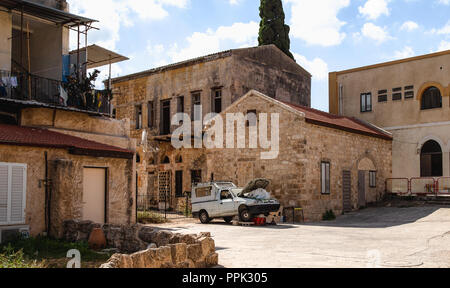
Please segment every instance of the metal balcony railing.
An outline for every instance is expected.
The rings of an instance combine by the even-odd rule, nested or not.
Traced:
[[[109,91],[105,90],[96,90],[88,95],[68,95],[66,91],[63,87],[62,81],[42,77],[23,72],[13,72],[0,70],[0,98],[4,98],[25,101],[33,101],[59,107],[71,107],[81,110],[106,114],[110,114],[111,110],[110,99],[111,99]]]

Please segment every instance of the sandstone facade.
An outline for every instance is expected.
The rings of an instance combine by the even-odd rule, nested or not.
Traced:
[[[170,112],[171,116],[179,111],[179,97],[183,97],[183,111],[191,116],[193,104],[193,94],[199,93],[203,116],[212,111],[212,94],[215,89],[220,89],[222,110],[229,106],[235,101],[252,89],[256,89],[276,99],[306,106],[310,106],[311,75],[277,48],[273,45],[258,47],[232,50],[134,74],[113,79],[113,86],[115,95],[114,102],[117,119],[130,119],[129,123],[132,137],[137,139],[139,145],[145,144],[141,141],[143,130],[148,133],[148,149],[138,148],[138,154],[141,161],[137,166],[138,176],[138,195],[148,195],[153,206],[158,207],[158,179],[159,171],[170,172],[172,193],[169,202],[171,208],[181,210],[185,202],[183,197],[176,199],[175,194],[175,179],[176,171],[183,171],[182,192],[191,190],[191,170],[201,172],[202,180],[208,180],[210,176],[203,168],[205,161],[205,155],[202,150],[175,151],[166,140],[156,136],[163,134],[161,129],[162,101],[170,100]],[[137,128],[137,117],[141,117],[142,127]],[[180,154],[183,158],[180,164],[176,159]],[[153,103],[153,110],[148,108],[148,102]],[[169,157],[170,163],[164,163],[165,156]],[[153,119],[153,123],[149,128],[149,117]],[[140,116],[136,109],[142,109]],[[176,126],[171,126],[170,131],[174,130]],[[150,111],[154,111],[153,117]]]

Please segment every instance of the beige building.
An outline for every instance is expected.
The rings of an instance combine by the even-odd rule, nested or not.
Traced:
[[[310,106],[311,75],[274,45],[230,50],[118,78],[112,80],[114,95],[114,109],[117,119],[131,119],[130,126],[132,136],[138,140],[138,189],[140,195],[150,195],[148,201],[156,207],[161,204],[159,194],[170,190],[168,198],[169,207],[176,208],[184,207],[184,191],[190,191],[192,182],[206,181],[211,178],[202,167],[206,157],[202,151],[174,151],[170,143],[170,135],[177,127],[171,125],[172,116],[179,112],[193,116],[194,105],[202,105],[202,117],[211,112],[219,113],[253,88],[275,99],[306,106]],[[146,132],[148,141],[141,142]]]
[[[70,92],[65,83],[67,76],[75,76],[74,63],[82,63],[80,78],[87,68],[92,68],[93,58],[103,64],[111,63],[106,54],[111,52],[97,46],[91,46],[82,53],[68,54],[69,29],[79,29],[87,33],[94,20],[70,14],[65,0],[18,1],[0,0],[0,238],[0,242],[19,232],[29,231],[33,236],[45,233],[60,237],[63,221],[72,219],[117,224],[132,224],[136,222],[136,169],[135,162],[136,141],[130,137],[129,121],[121,121],[111,118],[110,91],[98,91]],[[121,60],[127,59],[119,55]]]
[[[393,133],[393,177],[431,177],[450,176],[450,57],[450,50],[436,53],[358,68],[330,73],[329,82],[329,91],[330,112],[334,114],[360,118]]]

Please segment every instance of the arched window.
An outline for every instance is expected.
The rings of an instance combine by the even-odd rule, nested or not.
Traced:
[[[176,163],[182,163],[183,161],[181,154],[180,156],[179,154],[176,158]]]
[[[423,110],[437,108],[442,108],[442,96],[440,91],[437,87],[433,86],[431,86],[424,91],[422,95],[422,99],[421,108]]]
[[[421,150],[421,177],[443,177],[443,162],[442,151],[441,147],[438,142],[434,141],[435,140],[431,140],[426,142],[423,146]]]
[[[164,156],[162,160],[162,164],[170,164],[170,160],[168,156]]]

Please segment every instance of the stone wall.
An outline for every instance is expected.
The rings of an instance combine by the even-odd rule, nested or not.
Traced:
[[[56,149],[6,145],[0,145],[0,162],[19,163],[27,164],[26,217],[26,225],[30,225],[30,233],[34,236],[38,235],[45,231],[45,186],[42,181],[45,177],[45,152],[48,153],[49,178],[52,179],[51,226],[53,235],[57,236],[61,234],[62,221],[69,219],[82,219],[83,185],[83,167],[95,167],[108,168],[108,184],[107,218],[108,222],[116,224],[132,224],[136,222],[134,208],[135,193],[132,160],[71,155],[63,149]]]
[[[343,171],[351,171],[351,203],[353,209],[358,209],[358,169],[363,169],[368,177],[369,172],[360,167],[360,162],[366,159],[373,163],[377,172],[377,188],[366,188],[367,203],[380,201],[385,193],[384,180],[391,177],[392,141],[377,138],[312,124],[306,122],[303,113],[295,113],[278,105],[254,95],[250,96],[231,108],[228,113],[238,112],[245,113],[249,110],[256,109],[258,113],[280,113],[280,149],[278,157],[272,160],[261,160],[261,153],[267,149],[212,149],[206,150],[207,158],[207,175],[214,174],[214,179],[229,180],[242,187],[254,178],[267,178],[272,182],[268,189],[275,198],[279,200],[284,207],[303,207],[307,221],[321,220],[323,213],[330,208],[337,214],[343,213]],[[322,161],[329,161],[331,165],[331,194],[327,195],[321,193],[321,187],[320,183],[321,175],[320,166]],[[248,148],[248,136],[246,140]]]
[[[108,262],[102,265],[101,268],[204,268],[218,266],[218,255],[215,251],[215,243],[209,233],[191,234],[179,234],[137,224],[132,226],[126,225],[97,224],[89,221],[78,221],[70,220],[64,222],[64,226],[63,239],[69,241],[87,241],[91,232],[94,228],[101,228],[105,235],[108,247],[117,248],[120,252],[125,254],[116,254],[111,257]]]

